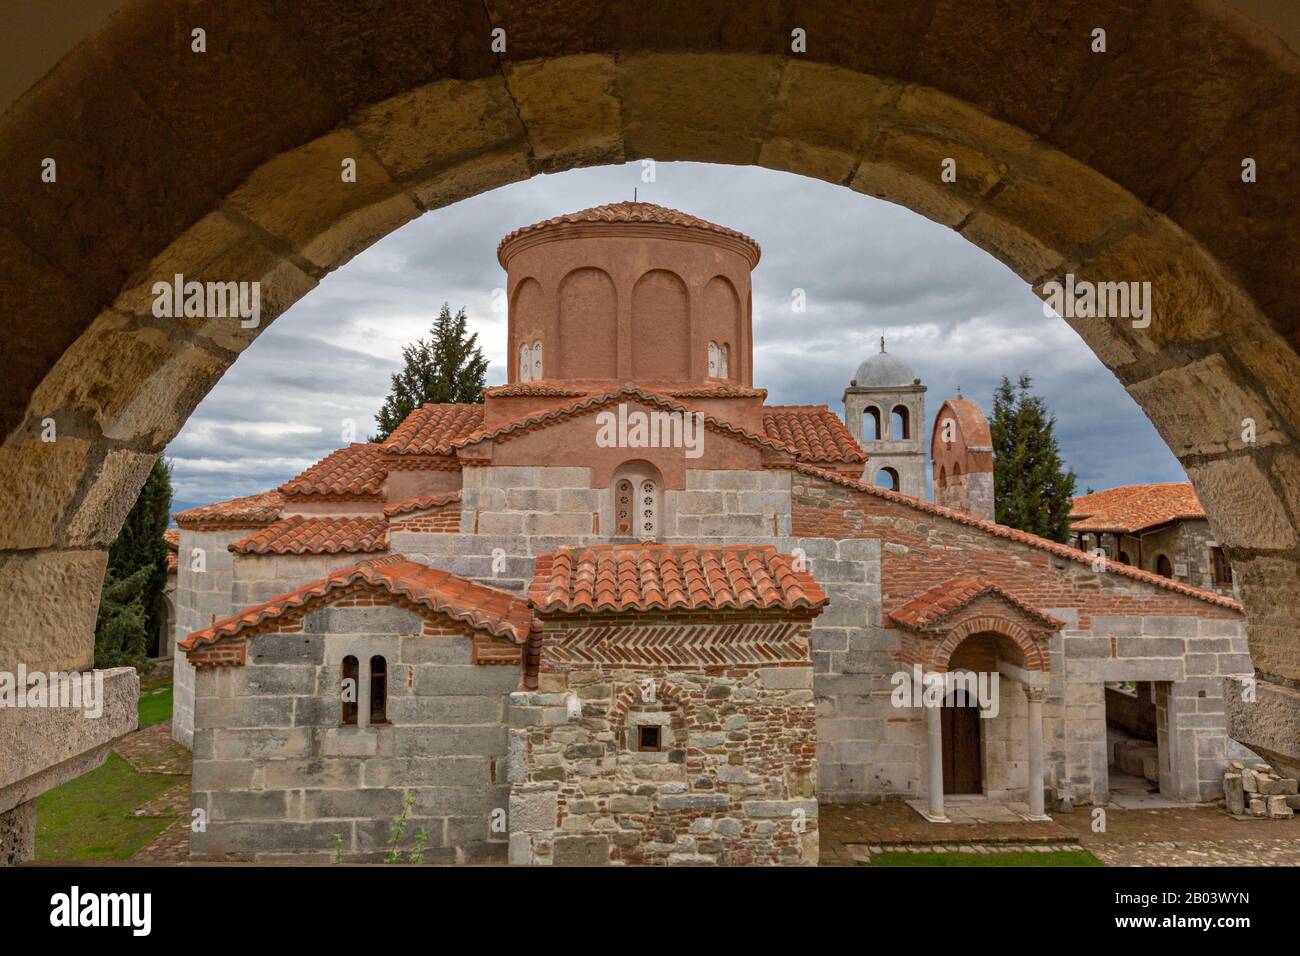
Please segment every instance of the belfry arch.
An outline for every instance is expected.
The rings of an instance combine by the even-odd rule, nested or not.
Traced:
[[[1088,19],[1106,27],[1109,53],[1090,50],[1092,24],[1045,4],[815,4],[635,5],[615,13],[581,2],[394,2],[379,17],[342,0],[271,7],[246,0],[203,12],[209,51],[197,56],[188,45],[193,11],[161,0],[128,4],[9,106],[0,119],[0,261],[5,374],[0,389],[0,601],[7,609],[0,670],[87,668],[106,552],[152,463],[205,394],[266,325],[357,252],[425,211],[543,172],[643,159],[752,164],[814,177],[899,204],[957,230],[1041,291],[1052,280],[1153,282],[1150,323],[1067,319],[1132,394],[1185,467],[1241,582],[1260,702],[1236,708],[1234,731],[1255,750],[1293,770],[1299,765],[1300,657],[1292,624],[1300,607],[1300,282],[1300,231],[1294,227],[1300,184],[1289,172],[1300,149],[1300,63],[1292,47],[1221,0],[1204,0],[1156,23],[1157,6],[1098,2]],[[180,274],[189,280],[260,283],[261,323],[153,316],[153,283]],[[0,787],[44,772],[39,761],[6,769]],[[808,53],[790,53],[791,28],[806,31]],[[508,37],[506,54],[490,52],[492,30]],[[39,176],[47,158],[58,162],[54,183]],[[1255,183],[1242,181],[1246,159],[1259,171]],[[951,158],[957,181],[938,175]]]

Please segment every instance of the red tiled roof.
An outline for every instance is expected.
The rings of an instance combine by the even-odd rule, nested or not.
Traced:
[[[954,418],[965,444],[968,449],[992,449],[991,429],[986,417],[976,401],[960,398],[945,400],[935,418],[932,436],[938,433],[944,419],[948,417]],[[945,408],[949,409],[953,415],[947,417],[944,413]]]
[[[1093,555],[1050,540],[897,492],[869,485],[833,472],[803,464],[796,464],[794,470],[799,473],[901,504],[920,512],[929,514],[972,527],[1001,538],[1014,541],[1045,551],[1074,562],[1091,566],[1095,560]],[[1106,564],[1107,571],[1217,605],[1239,611],[1244,609],[1236,600],[1196,588],[1157,574],[1112,561]]]
[[[825,405],[778,405],[764,407],[763,424],[766,435],[796,447],[800,460],[816,462],[865,462],[867,457],[842,420]]]
[[[702,414],[705,427],[766,448],[795,456],[798,452],[793,445],[707,414],[652,391],[648,391],[629,383],[616,390],[589,396],[557,408],[516,419],[490,430],[475,432],[452,443],[452,448],[460,448],[484,440],[497,440],[565,421],[578,415],[624,399],[634,399],[648,405],[684,414]]]
[[[538,557],[528,596],[534,607],[544,611],[623,611],[721,609],[819,608],[828,602],[827,596],[808,572],[794,570],[788,557],[771,546],[699,546],[629,545],[564,548]]]
[[[550,397],[581,397],[591,393],[592,389],[541,381],[507,384],[484,388],[481,393],[485,397],[514,397],[527,396]]]
[[[336,450],[281,486],[279,490],[286,495],[356,497],[372,498],[382,495],[386,469],[380,454],[380,447],[377,443],[357,442]]]
[[[727,382],[718,382],[670,389],[654,389],[670,397],[681,398],[767,398],[767,389],[755,388]]]
[[[479,403],[428,403],[413,411],[403,421],[381,445],[384,454],[417,454],[421,455],[448,454],[453,443],[481,430],[483,426],[484,406]]]
[[[242,634],[289,612],[299,610],[337,591],[361,582],[434,612],[444,614],[474,629],[521,644],[527,639],[532,617],[526,601],[510,593],[478,584],[409,559],[399,554],[369,561],[331,573],[326,577],[252,607],[187,636],[178,646],[184,650]]]
[[[623,201],[594,207],[556,217],[516,229],[503,238],[498,246],[498,259],[504,267],[503,251],[506,246],[518,237],[558,225],[581,223],[646,223],[670,225],[698,229],[739,240],[753,247],[755,264],[760,254],[760,247],[753,239],[737,231],[682,212],[655,204],[642,202]]]
[[[889,618],[905,627],[921,630],[940,624],[943,620],[981,595],[994,594],[1017,608],[1047,628],[1055,630],[1065,626],[1063,622],[1022,601],[996,585],[973,578],[954,578],[929,589],[890,611]]]
[[[1100,532],[1133,533],[1172,521],[1206,519],[1206,514],[1189,482],[1122,486],[1078,497],[1073,500],[1071,512],[1072,530],[1078,532]]]
[[[166,556],[166,573],[171,574],[178,572],[179,528],[167,528],[163,534],[163,538],[167,546],[168,552]]]
[[[382,516],[375,515],[340,517],[308,517],[293,515],[229,545],[229,550],[239,554],[327,554],[384,551],[387,547],[387,520]]]
[[[181,528],[223,527],[255,527],[271,523],[279,519],[284,498],[277,489],[252,495],[210,504],[174,514],[173,518]]]
[[[441,506],[462,500],[462,492],[458,490],[440,494],[420,496],[406,499],[386,505],[384,509],[385,516],[391,517]]]

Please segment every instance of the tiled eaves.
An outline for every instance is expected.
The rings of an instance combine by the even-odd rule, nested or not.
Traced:
[[[1207,516],[1189,482],[1127,485],[1095,492],[1073,499],[1071,511],[1071,531],[1129,534],[1145,531],[1179,520],[1205,520]]]
[[[1047,630],[1056,631],[1065,626],[1064,622],[1023,601],[997,585],[975,578],[954,578],[931,588],[900,604],[888,613],[888,617],[896,623],[909,629],[928,630],[941,625],[944,621],[979,597],[986,595],[993,595],[1014,607]]]
[[[402,500],[386,505],[384,509],[385,516],[392,517],[426,510],[462,501],[462,491],[457,490],[440,494],[419,496]]]
[[[361,553],[387,550],[387,519],[382,515],[312,517],[300,515],[292,515],[228,545],[228,549],[236,554],[253,555],[289,555]]]
[[[372,499],[382,496],[386,472],[379,443],[357,442],[334,451],[282,485],[278,489],[283,495],[310,497],[314,499],[345,500],[353,498]]]
[[[618,389],[584,398],[561,407],[508,422],[494,429],[466,436],[452,443],[453,448],[461,449],[485,441],[509,440],[532,431],[549,427],[623,399],[634,399],[648,405],[682,414],[702,414],[705,426],[714,432],[729,435],[739,440],[758,445],[767,450],[786,454],[797,458],[798,449],[788,444],[704,413],[699,410],[629,383]]]
[[[862,463],[867,461],[867,456],[843,422],[826,404],[814,405],[776,405],[763,407],[764,432],[771,437],[790,443],[798,449],[800,459],[811,462],[835,462]]]
[[[260,527],[279,520],[285,498],[277,488],[247,496],[213,503],[173,514],[173,518],[179,527],[189,530],[233,530]]]
[[[526,601],[510,593],[474,583],[451,574],[413,561],[401,554],[372,560],[334,572],[326,577],[216,622],[209,627],[192,633],[177,645],[181,650],[187,651],[225,639],[252,636],[286,615],[302,615],[330,602],[340,591],[367,590],[385,593],[409,604],[412,608],[443,615],[491,636],[507,638],[519,645],[526,643],[533,618]]]
[[[792,469],[796,472],[903,505],[918,512],[946,519],[1004,539],[1014,541],[1052,554],[1069,561],[1091,567],[1095,559],[1092,555],[1047,539],[900,493],[872,486],[830,471],[797,463]],[[1106,567],[1109,572],[1229,609],[1245,613],[1242,605],[1235,600],[1114,561],[1108,561]]]
[[[409,414],[397,428],[379,446],[385,456],[435,456],[448,454],[454,440],[482,430],[484,407],[483,403],[427,403]]]
[[[529,600],[539,612],[638,613],[654,611],[815,610],[829,602],[826,594],[806,570],[795,570],[790,559],[770,545],[700,546],[646,545],[567,547],[538,557],[529,591]]]

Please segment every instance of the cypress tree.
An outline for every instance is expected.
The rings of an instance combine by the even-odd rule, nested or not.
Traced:
[[[1073,470],[1065,468],[1054,433],[1055,419],[1041,398],[1031,394],[1031,377],[1022,374],[1014,386],[1005,375],[995,393],[991,429],[994,451],[995,517],[999,523],[1063,543],[1069,539],[1071,501],[1075,492],[1076,477]]]
[[[444,303],[427,339],[422,338],[403,348],[403,370],[392,375],[390,393],[376,417],[378,432],[371,440],[382,441],[415,409],[426,403],[478,403],[482,401],[481,391],[485,385],[487,361],[477,343],[477,334],[468,334],[466,313],[463,307],[453,316],[448,303]]]

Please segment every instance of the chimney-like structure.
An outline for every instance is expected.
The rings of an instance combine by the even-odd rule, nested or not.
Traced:
[[[936,416],[931,437],[931,457],[934,503],[991,521],[995,520],[995,510],[992,437],[989,424],[977,402],[959,397],[944,402]]]

